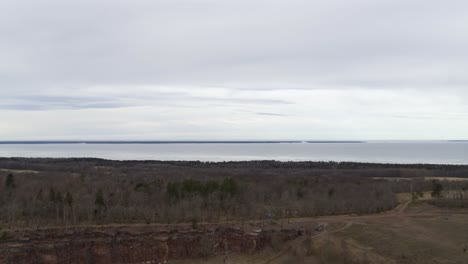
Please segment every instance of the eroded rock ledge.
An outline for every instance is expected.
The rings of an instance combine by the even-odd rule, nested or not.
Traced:
[[[252,228],[248,229],[228,227],[208,227],[198,230],[187,228],[170,229],[161,227],[143,227],[118,227],[69,229],[68,231],[60,230],[33,231],[12,233],[9,238],[0,243],[0,263],[42,263],[46,264],[65,263],[91,263],[95,264],[114,263],[162,263],[171,259],[190,258],[198,258],[226,254],[246,253],[253,254],[271,246],[276,241],[283,242],[294,239],[305,233],[295,229],[276,229],[264,230]]]

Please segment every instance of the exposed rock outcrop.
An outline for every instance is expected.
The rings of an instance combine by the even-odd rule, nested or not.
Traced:
[[[107,263],[161,263],[167,260],[183,258],[198,258],[225,254],[242,253],[254,253],[271,246],[272,241],[287,241],[298,237],[302,233],[295,230],[247,230],[238,228],[222,227],[200,230],[195,230],[179,228],[172,231],[161,227],[117,228],[104,228],[84,229],[65,232],[59,230],[21,232],[21,234],[12,234],[10,238],[0,243],[0,263],[41,263],[45,264],[70,263],[102,264]]]

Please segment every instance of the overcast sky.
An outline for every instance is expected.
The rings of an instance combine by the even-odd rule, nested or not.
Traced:
[[[234,0],[151,0],[147,1],[89,0],[0,0],[0,140],[287,140],[418,139],[468,139],[468,1],[412,0]]]

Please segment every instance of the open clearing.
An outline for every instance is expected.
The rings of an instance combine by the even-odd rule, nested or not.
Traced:
[[[243,264],[292,263],[377,263],[387,264],[412,263],[420,264],[441,263],[468,263],[468,252],[464,249],[468,242],[468,210],[447,210],[434,207],[423,201],[412,203],[408,200],[403,199],[409,195],[400,195],[402,202],[395,210],[381,214],[357,216],[330,216],[326,217],[294,219],[293,224],[307,226],[308,222],[312,223],[318,221],[328,223],[329,227],[322,233],[300,238],[254,255],[228,255],[226,262],[223,255],[214,258],[194,260],[180,260],[172,263],[182,264],[193,263],[235,263]]]
[[[468,181],[468,178],[452,177],[426,177],[423,179],[427,180],[431,180],[432,182],[432,180],[445,181],[443,180],[448,181]]]
[[[23,170],[7,169],[2,169],[4,168],[0,169],[0,171],[6,172],[9,173],[30,173],[35,174],[39,173],[39,171],[33,170]]]

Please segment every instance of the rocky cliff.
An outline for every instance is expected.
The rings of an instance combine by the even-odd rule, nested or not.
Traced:
[[[10,234],[0,242],[0,263],[41,263],[45,264],[70,263],[102,264],[107,263],[163,263],[172,259],[189,258],[199,258],[218,255],[244,253],[254,253],[271,246],[273,241],[287,241],[302,235],[299,231],[292,229],[272,229],[268,230],[221,227],[204,228],[200,230],[195,230],[188,228],[177,228],[172,230],[160,227],[141,227],[124,228],[118,227],[75,229],[66,231],[62,230],[30,231],[15,232]]]

